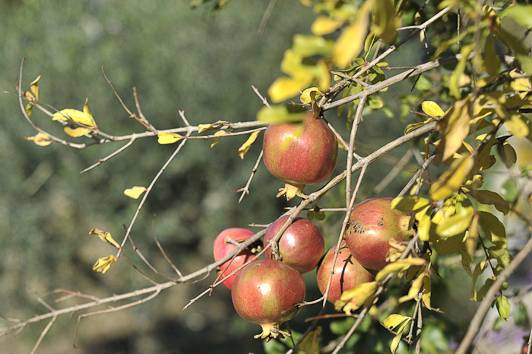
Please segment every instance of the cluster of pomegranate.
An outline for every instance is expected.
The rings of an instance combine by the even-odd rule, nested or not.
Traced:
[[[262,244],[264,258],[260,258],[255,254],[260,249],[254,245],[246,248],[220,266],[218,276],[223,279],[224,286],[230,289],[234,307],[239,316],[262,326],[262,333],[255,337],[270,338],[284,334],[278,326],[295,315],[298,307],[305,299],[305,283],[301,274],[317,268],[317,284],[321,293],[325,294],[328,286],[327,300],[332,303],[339,299],[342,292],[374,279],[372,272],[384,267],[391,240],[402,241],[408,237],[408,217],[391,207],[391,198],[368,199],[353,208],[340,250],[335,260],[335,248],[330,248],[324,257],[324,239],[319,229],[309,219],[297,218],[290,223],[288,214],[281,216],[267,228]],[[336,138],[323,120],[309,113],[301,124],[284,124],[269,126],[264,137],[264,160],[267,168],[275,176],[290,184],[300,186],[317,183],[331,176],[336,160]],[[220,260],[234,253],[239,244],[253,236],[253,232],[243,228],[230,228],[221,232],[214,241],[214,259]],[[288,224],[283,233],[278,235],[284,225]]]

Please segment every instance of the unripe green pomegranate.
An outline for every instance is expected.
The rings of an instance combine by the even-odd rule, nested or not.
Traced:
[[[391,208],[391,198],[377,198],[366,200],[355,206],[350,215],[349,224],[344,237],[347,245],[351,253],[361,265],[368,269],[379,270],[383,268],[386,264],[386,258],[390,248],[389,242],[392,240],[403,241],[407,239],[410,234],[408,227],[410,217],[397,210]]]

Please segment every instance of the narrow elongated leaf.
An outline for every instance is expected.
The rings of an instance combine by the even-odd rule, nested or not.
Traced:
[[[474,165],[473,156],[469,155],[453,162],[448,170],[442,174],[434,184],[430,187],[430,193],[433,200],[442,200],[450,196],[460,188]]]

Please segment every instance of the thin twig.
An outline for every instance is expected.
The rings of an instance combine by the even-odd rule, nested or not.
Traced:
[[[115,257],[119,258],[124,246],[127,241],[132,230],[134,224],[148,196],[159,178],[165,170],[175,157],[180,151],[185,144],[190,133],[190,131],[185,138],[180,142],[174,151],[171,155],[159,170],[147,188],[141,199],[133,216],[127,228],[126,232],[118,250]]]
[[[249,176],[245,186],[236,191],[241,193],[241,194],[238,201],[240,204],[241,202],[245,196],[245,195],[250,194],[249,188],[254,177],[257,171],[261,161],[263,157],[263,149],[259,154],[251,172],[250,176]]]
[[[390,171],[374,188],[374,192],[378,194],[384,190],[397,176],[401,172],[411,159],[413,155],[412,149],[409,149],[406,154],[404,154],[394,167]]]
[[[100,159],[95,163],[88,167],[82,170],[80,173],[81,174],[85,173],[91,170],[108,161],[122,152],[132,145],[136,139],[134,135],[128,142],[118,149],[114,151],[110,154]]]
[[[530,238],[524,247],[518,252],[514,258],[508,265],[505,270],[500,273],[496,280],[491,286],[484,297],[481,303],[469,325],[468,329],[455,354],[466,354],[467,351],[476,335],[476,334],[482,323],[485,316],[489,310],[496,295],[503,284],[508,278],[526,258],[532,250],[532,238]]]

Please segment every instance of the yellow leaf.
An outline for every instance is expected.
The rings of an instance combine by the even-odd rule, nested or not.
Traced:
[[[378,283],[374,281],[375,282],[369,282],[363,283],[359,285],[355,288],[344,291],[341,296],[339,300],[336,300],[335,307],[338,310],[344,309],[343,310],[346,314],[350,314],[358,309],[368,301],[374,294],[378,287]]]
[[[436,201],[445,199],[450,196],[460,188],[474,165],[473,156],[469,155],[453,162],[448,170],[441,175],[435,183],[431,186],[430,190],[431,198]]]
[[[133,199],[138,199],[146,190],[146,188],[142,186],[134,186],[132,187],[127,189],[123,192],[125,196],[126,196]]]
[[[436,102],[432,101],[423,101],[421,105],[423,112],[431,117],[437,117],[435,118],[443,117],[445,113],[443,110]]]
[[[53,141],[49,135],[45,133],[39,133],[34,136],[26,137],[26,140],[33,141],[36,145],[43,146],[43,147],[46,146],[50,145]]]
[[[436,230],[438,235],[445,238],[454,236],[463,233],[470,225],[475,210],[471,207],[462,207],[457,209],[457,213],[451,217],[445,218],[437,225]]]
[[[219,143],[220,137],[227,135],[227,132],[224,130],[219,130],[213,134],[214,136],[210,145],[210,148],[212,148]]]
[[[402,315],[400,314],[390,314],[387,318],[383,320],[383,324],[388,330],[392,331],[397,328],[401,326],[405,321],[410,321],[412,317]]]
[[[270,107],[262,107],[257,114],[257,120],[265,123],[274,124],[279,124],[289,122],[299,122],[303,120],[306,112],[289,112],[285,105],[274,105]]]
[[[463,47],[460,53],[460,59],[449,79],[449,90],[452,96],[456,98],[460,98],[460,85],[459,81],[463,74],[467,63],[469,55],[474,47],[472,44]]]
[[[256,132],[251,133],[246,141],[239,147],[238,152],[240,158],[244,160],[244,157],[247,153],[252,145],[256,140],[259,134],[259,131],[254,131]]]
[[[462,143],[469,132],[469,124],[470,120],[469,109],[469,99],[457,101],[448,114],[441,121],[441,126],[443,129],[442,136],[443,134],[443,143],[439,144],[438,148],[442,153],[442,160],[446,160],[454,154],[462,145]]]
[[[315,101],[317,95],[323,95],[317,87],[311,87],[304,90],[303,91],[300,96],[300,101],[304,104],[309,104],[314,101]]]
[[[355,21],[349,26],[345,28],[335,44],[333,51],[333,61],[338,67],[343,68],[349,65],[354,58],[363,50],[364,40],[366,36],[369,19],[369,12],[374,1],[366,1],[361,7],[358,12]]]
[[[525,77],[521,77],[512,80],[510,86],[511,84],[512,89],[513,89],[518,92],[528,92],[532,91],[532,88],[530,79]]]
[[[416,219],[418,222],[418,231],[419,239],[422,241],[428,241],[430,237],[430,231],[432,222],[429,214],[429,210],[430,206],[427,206],[415,215]]]
[[[30,87],[29,90],[24,93],[25,98],[29,101],[32,102],[38,101],[39,97],[39,82],[41,78],[41,75],[39,75],[30,83]]]
[[[70,136],[75,138],[78,137],[90,135],[91,129],[82,127],[73,128],[69,127],[64,127],[63,129],[65,133],[66,134]]]
[[[330,86],[331,82],[331,77],[329,69],[329,67],[325,61],[324,60],[320,60],[317,65],[317,71],[318,85],[320,90],[324,92],[328,90]]]
[[[431,281],[429,276],[427,276],[423,278],[423,290],[421,298],[424,305],[427,309],[432,310],[438,310],[431,306]]]
[[[384,40],[388,44],[392,43],[395,39],[397,34],[398,20],[395,15],[395,6],[393,0],[381,0],[377,2],[377,6],[373,6],[373,19],[372,32],[377,36]]]
[[[64,109],[57,112],[52,115],[52,120],[56,121],[69,122],[74,122],[83,126],[93,128],[97,126],[92,115],[88,113],[73,109]]]
[[[110,269],[111,265],[115,263],[117,259],[114,255],[110,255],[108,256],[102,257],[97,260],[94,264],[92,268],[93,271],[98,272],[104,274]]]
[[[312,33],[318,35],[324,35],[333,32],[340,27],[343,23],[343,21],[334,19],[327,16],[318,16],[312,24],[311,29]]]
[[[513,135],[520,138],[523,138],[528,136],[529,130],[527,124],[522,120],[520,115],[512,115],[510,119],[505,121],[505,125],[512,134]]]
[[[275,80],[268,89],[268,93],[270,97],[273,102],[280,102],[292,97],[300,93],[312,80],[306,77],[300,78],[282,77]]]
[[[114,239],[110,233],[101,229],[98,228],[94,228],[89,231],[89,235],[98,237],[103,241],[107,242],[119,250],[120,246]]]
[[[426,264],[426,260],[422,258],[414,258],[410,257],[405,259],[395,261],[395,262],[388,264],[381,270],[377,274],[375,278],[376,282],[380,282],[390,274],[398,272],[402,272],[408,269],[412,266],[420,266]]]
[[[166,132],[162,132],[158,134],[158,143],[161,144],[172,144],[184,138],[183,137],[183,136],[177,133]]]
[[[395,354],[396,350],[397,350],[400,343],[402,337],[402,333],[398,333],[400,334],[395,335],[391,342],[390,346],[390,350],[392,354]]]
[[[211,123],[212,124],[199,124],[198,127],[198,134],[200,134],[205,131],[211,129],[215,127],[215,125]]]
[[[418,276],[412,283],[410,288],[408,294],[399,298],[399,303],[402,303],[410,300],[417,299],[418,295],[420,292],[423,285],[423,281],[425,276],[428,276],[426,272],[422,271]]]

